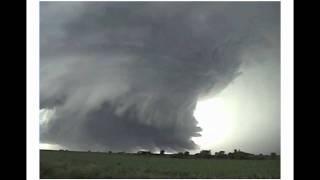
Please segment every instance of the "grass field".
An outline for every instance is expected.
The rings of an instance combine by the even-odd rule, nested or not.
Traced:
[[[91,179],[100,178],[104,178],[108,179],[113,178],[183,178],[280,178],[280,160],[233,160],[201,159],[180,159],[165,157],[141,155],[119,154],[113,154],[90,152],[53,151],[40,150],[40,178],[46,178],[50,179],[61,178],[86,178]]]

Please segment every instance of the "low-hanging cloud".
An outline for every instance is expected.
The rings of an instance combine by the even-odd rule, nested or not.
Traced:
[[[58,144],[69,148],[88,149],[92,148],[131,151],[139,149],[148,149],[153,150],[164,149],[174,151],[197,148],[197,146],[190,138],[200,135],[201,130],[192,114],[198,99],[219,93],[240,74],[239,67],[244,61],[238,56],[250,47],[269,47],[271,42],[278,39],[279,15],[279,3],[271,2],[159,2],[40,2],[40,104],[41,108],[55,109],[54,116],[46,124],[40,135],[42,142]]]

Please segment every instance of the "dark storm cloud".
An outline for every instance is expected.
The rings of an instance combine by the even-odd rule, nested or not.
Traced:
[[[137,2],[133,3],[123,2],[76,2],[41,2],[40,17],[40,44],[41,48],[40,81],[40,108],[56,108],[55,116],[46,126],[46,131],[41,134],[41,142],[60,144],[68,147],[84,149],[97,147],[118,150],[134,150],[142,148],[155,150],[160,149],[174,150],[193,149],[197,145],[190,139],[198,135],[201,130],[192,114],[197,100],[205,95],[218,93],[239,75],[239,67],[242,62],[238,55],[249,46],[268,46],[270,36],[277,39],[279,23],[279,3],[274,2],[262,3],[245,2],[237,3],[220,3],[216,2],[200,3],[163,3],[157,2],[147,3]]]

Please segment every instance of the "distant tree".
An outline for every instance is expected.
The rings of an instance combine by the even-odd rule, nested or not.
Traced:
[[[202,150],[201,149],[200,154],[207,155],[211,155],[211,151],[209,150]]]
[[[112,154],[112,151],[108,151],[108,154]]]
[[[277,158],[277,154],[275,152],[271,152],[273,153],[270,153],[270,158],[274,159]]]
[[[142,155],[150,155],[153,154],[149,151],[138,151],[137,154]]]
[[[211,157],[211,151],[209,150],[204,150],[200,151],[200,152],[199,156],[203,158],[207,158]]]
[[[184,154],[184,156],[189,156],[191,154],[187,151],[185,151]]]
[[[171,156],[171,157],[176,158],[183,158],[184,157],[184,153],[180,152],[177,153],[172,155]]]
[[[163,151],[162,149],[160,152],[160,155],[164,155],[165,153],[164,149]]]
[[[255,155],[253,154],[248,153],[238,150],[237,151],[233,153],[232,158],[235,159],[254,159],[255,157]]]
[[[229,156],[225,154],[225,151],[220,151],[215,153],[215,158],[226,158]]]
[[[261,160],[265,159],[265,156],[261,153],[255,157],[256,159]]]
[[[229,152],[227,156],[229,157],[227,158],[234,159],[234,155],[236,152],[233,153]],[[236,151],[236,150],[235,149],[235,151]]]

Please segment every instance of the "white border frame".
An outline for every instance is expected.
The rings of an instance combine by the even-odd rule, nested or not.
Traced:
[[[39,138],[39,0],[27,0],[27,180],[34,180],[39,179],[39,151],[40,147]],[[293,0],[281,0],[281,179],[289,180],[293,179]],[[223,0],[226,1],[242,1],[240,0]],[[100,0],[86,0],[89,1],[102,1]],[[78,0],[68,0],[71,1],[80,1]],[[118,0],[121,1],[129,1],[127,0]],[[253,0],[245,0],[249,2]],[[64,1],[62,0],[54,0],[57,1]]]
[[[293,175],[293,57],[293,7],[293,0],[281,0],[281,179],[286,179],[290,180],[294,178]]]
[[[40,146],[39,137],[39,78],[39,0],[27,0],[27,124],[27,154],[27,180],[34,180],[39,179],[39,150]]]

